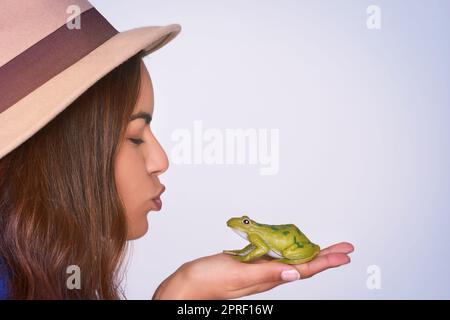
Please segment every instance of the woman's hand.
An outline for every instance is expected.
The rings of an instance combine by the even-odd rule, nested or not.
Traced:
[[[259,259],[249,263],[243,263],[236,260],[230,255],[222,253],[204,257],[185,263],[169,277],[161,283],[152,299],[233,299],[266,291],[281,284],[299,279],[305,279],[325,270],[343,265],[350,262],[349,255],[354,249],[351,243],[341,242],[322,250],[315,259],[307,263],[295,265],[284,264],[266,259]]]

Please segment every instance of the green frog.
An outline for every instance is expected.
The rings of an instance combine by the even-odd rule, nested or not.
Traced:
[[[264,255],[270,256],[283,263],[292,264],[299,264],[308,262],[315,258],[320,251],[319,245],[313,243],[293,224],[274,225],[262,224],[250,219],[246,214],[245,216],[232,218],[227,221],[227,226],[229,227],[239,235],[250,242],[247,246],[240,250],[223,250],[224,253],[231,254],[239,261],[246,262],[256,259]]]

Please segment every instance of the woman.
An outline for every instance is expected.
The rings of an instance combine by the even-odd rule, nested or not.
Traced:
[[[58,70],[58,74],[32,92],[22,92],[21,100],[5,102],[5,94],[0,102],[0,124],[3,131],[0,139],[0,298],[13,299],[119,299],[125,297],[120,287],[123,261],[128,241],[142,237],[148,230],[147,213],[161,209],[161,195],[165,189],[159,178],[168,168],[167,156],[150,129],[154,106],[151,79],[142,58],[174,37],[180,31],[172,26],[145,42],[139,42],[129,34],[128,45],[142,48],[137,54],[117,58],[108,46],[113,41],[119,42],[121,34],[114,33],[104,42],[96,43],[90,52],[79,60],[70,61],[71,67]],[[288,265],[266,260],[245,264],[221,253],[185,263],[162,283],[153,296],[154,299],[230,299],[264,291],[289,281],[307,278],[323,270],[350,262],[348,255],[354,248],[348,243],[341,243],[323,250],[318,257],[309,263],[300,265]],[[17,117],[15,126],[7,127],[13,110],[28,101],[29,108],[41,101],[51,100],[54,106],[61,107],[55,118],[51,118],[49,106],[44,117],[38,113],[35,117],[46,122],[42,129],[31,121],[32,131],[27,138]],[[86,84],[87,80],[69,80],[76,83],[69,92],[76,92],[77,98],[66,106],[53,96],[69,96],[63,92],[68,84],[66,77],[57,78],[77,67],[79,75],[93,75],[93,85]],[[74,289],[67,285],[68,269],[75,265],[81,272],[80,285]],[[94,14],[92,6],[87,1],[65,1],[72,4],[76,2],[82,7],[82,21],[90,23],[88,14]],[[44,95],[45,100],[36,99],[36,92],[45,92],[48,82],[58,84],[52,95]],[[16,1],[7,0],[8,12],[22,12]],[[116,57],[114,69],[105,61],[108,54]],[[78,63],[96,60],[95,68],[89,68]],[[95,30],[99,30],[99,23],[107,24],[97,14]],[[8,133],[25,141],[19,142],[6,138]],[[0,79],[5,80],[5,67],[0,65]],[[33,50],[46,40],[48,36],[40,40]],[[103,49],[97,60],[91,57]],[[105,76],[97,71],[110,69]],[[35,10],[50,10],[43,5]],[[53,8],[52,14],[58,15],[62,13]],[[70,36],[67,30],[63,30],[65,39]],[[18,74],[19,80],[23,81],[24,75]]]

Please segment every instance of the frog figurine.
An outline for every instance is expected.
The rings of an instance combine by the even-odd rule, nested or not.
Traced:
[[[240,250],[223,250],[224,253],[231,254],[238,260],[244,262],[248,262],[264,255],[268,255],[283,263],[292,264],[299,264],[308,262],[315,258],[320,251],[319,245],[313,243],[293,224],[274,225],[262,224],[250,219],[246,214],[245,216],[232,218],[227,221],[227,226],[229,227],[239,235],[250,242],[247,246]]]

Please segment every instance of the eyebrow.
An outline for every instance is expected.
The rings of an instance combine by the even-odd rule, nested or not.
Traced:
[[[132,121],[136,119],[144,119],[146,124],[149,124],[151,122],[152,118],[152,117],[149,113],[143,112],[139,112],[135,114],[130,116],[129,119],[129,121]]]

